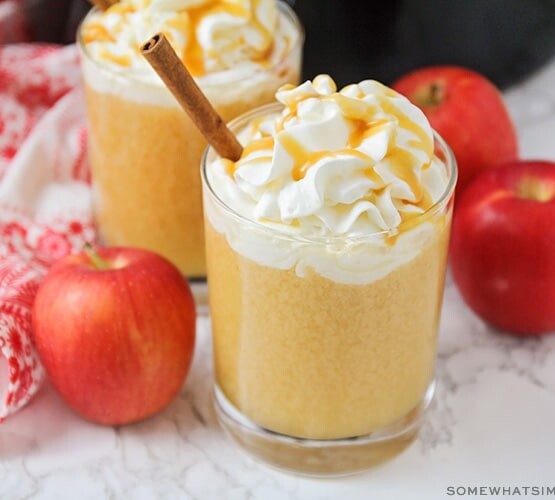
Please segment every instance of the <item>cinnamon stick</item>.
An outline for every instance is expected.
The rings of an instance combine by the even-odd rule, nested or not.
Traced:
[[[109,8],[112,4],[109,0],[89,0],[90,3],[100,11],[104,11]]]
[[[236,138],[202,92],[164,35],[159,33],[146,42],[141,49],[142,54],[157,73],[199,129],[208,142],[222,158],[236,161],[241,157],[242,147]]]

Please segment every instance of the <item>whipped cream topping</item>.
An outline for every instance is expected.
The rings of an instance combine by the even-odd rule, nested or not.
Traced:
[[[242,157],[236,162],[218,158],[206,165],[206,178],[216,196],[236,213],[258,224],[250,226],[234,218],[226,217],[221,207],[205,194],[206,215],[215,230],[225,235],[230,246],[240,254],[258,263],[281,269],[294,268],[299,276],[305,276],[311,270],[340,283],[363,284],[382,278],[397,267],[414,258],[426,244],[435,241],[446,222],[443,209],[434,220],[414,219],[429,209],[445,194],[449,181],[446,165],[434,154],[433,132],[424,114],[404,97],[379,82],[368,80],[338,90],[328,75],[321,75],[296,87],[284,86],[275,95],[285,109],[251,121],[237,136],[245,146]]]
[[[224,71],[227,80],[241,77],[251,72],[272,66],[284,59],[300,35],[290,21],[280,14],[275,0],[121,0],[104,11],[91,13],[85,20],[82,27],[81,39],[91,57],[142,79],[161,83],[140,52],[140,48],[150,37],[159,32],[164,33],[193,76],[200,78]]]
[[[240,139],[247,144],[240,160],[236,163],[221,159],[210,168],[211,179],[223,201],[243,216],[267,223],[278,224],[305,235],[341,235],[358,236],[383,231],[393,234],[400,225],[429,209],[442,195],[447,183],[445,167],[433,154],[433,137],[432,130],[424,114],[404,97],[376,81],[367,80],[344,88],[338,92],[332,79],[326,75],[320,75],[312,82],[308,81],[297,87],[285,86],[275,96],[285,107],[280,116],[253,123],[240,134]]]

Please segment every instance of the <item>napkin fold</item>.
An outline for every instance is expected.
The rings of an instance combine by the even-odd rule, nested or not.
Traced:
[[[0,421],[25,405],[39,389],[44,377],[44,372],[33,344],[31,325],[32,303],[40,282],[52,262],[95,240],[95,232],[92,221],[91,193],[86,155],[86,129],[77,50],[75,46],[63,47],[39,45],[0,45]]]

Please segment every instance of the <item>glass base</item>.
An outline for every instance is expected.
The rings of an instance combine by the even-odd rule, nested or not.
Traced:
[[[205,278],[189,278],[189,284],[195,301],[197,316],[209,316],[208,295],[208,287],[207,282]]]
[[[275,468],[285,471],[308,476],[328,477],[349,475],[366,470],[396,456],[409,446],[416,437],[423,420],[423,417],[433,398],[436,381],[432,381],[421,403],[401,419],[386,428],[361,436],[346,439],[328,440],[317,440],[292,437],[273,432],[259,426],[247,418],[228,400],[220,389],[216,386],[214,392],[214,406],[219,423],[233,439],[252,456]]]

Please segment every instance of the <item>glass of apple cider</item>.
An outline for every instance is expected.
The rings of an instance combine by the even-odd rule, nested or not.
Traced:
[[[93,10],[82,23],[78,36],[82,59],[89,129],[89,153],[92,170],[95,216],[102,240],[109,245],[142,247],[158,252],[173,262],[188,277],[197,278],[206,276],[202,209],[201,184],[198,167],[206,143],[192,122],[140,53],[140,46],[158,31],[164,33],[215,108],[226,121],[272,100],[276,90],[281,84],[299,82],[303,33],[298,20],[286,3],[273,0],[227,2],[203,0],[190,3],[183,0],[169,3],[158,0],[122,0],[103,12]]]
[[[433,394],[438,324],[442,299],[456,172],[455,160],[447,144],[432,130],[423,114],[401,95],[371,79],[337,90],[330,76],[322,75],[297,87],[285,85],[276,95],[279,103],[255,110],[230,123],[245,149],[237,163],[221,158],[209,147],[203,159],[202,168],[208,272],[209,290],[215,364],[215,405],[220,422],[242,447],[274,466],[304,474],[319,475],[344,474],[365,469],[397,454],[414,440]]]

